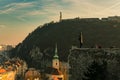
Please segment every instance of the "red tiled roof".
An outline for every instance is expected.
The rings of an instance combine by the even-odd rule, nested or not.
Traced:
[[[0,74],[6,72],[6,70],[4,69],[0,69]]]

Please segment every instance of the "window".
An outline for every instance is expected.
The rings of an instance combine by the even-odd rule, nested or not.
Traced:
[[[58,80],[62,80],[62,78],[58,78]]]
[[[29,78],[26,80],[31,80]]]
[[[39,78],[34,78],[34,80],[39,80]]]

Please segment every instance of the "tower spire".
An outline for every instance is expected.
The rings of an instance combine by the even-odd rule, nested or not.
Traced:
[[[58,55],[57,45],[56,43],[55,49],[55,53],[54,58],[58,58],[57,59],[59,58]]]
[[[60,12],[60,20],[59,20],[61,23],[62,19],[62,12]]]
[[[81,31],[79,39],[80,41],[80,49],[82,47],[83,43],[83,35]]]
[[[59,69],[59,58],[57,49],[57,45],[56,43],[55,50],[55,55],[53,57],[53,67],[57,69]]]

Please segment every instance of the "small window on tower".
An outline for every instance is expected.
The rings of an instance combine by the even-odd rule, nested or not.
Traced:
[[[57,63],[56,64],[57,66]]]

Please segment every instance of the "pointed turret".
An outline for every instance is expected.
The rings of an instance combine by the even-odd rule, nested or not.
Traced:
[[[56,43],[55,50],[55,55],[53,57],[53,67],[57,69],[59,69],[59,58],[57,49],[57,45]]]
[[[54,59],[59,59],[57,48],[57,43],[55,47],[55,52]]]

